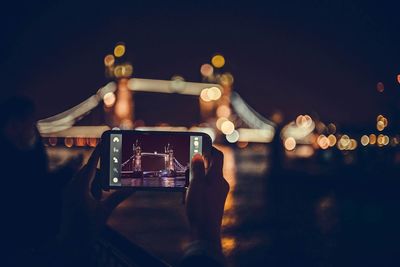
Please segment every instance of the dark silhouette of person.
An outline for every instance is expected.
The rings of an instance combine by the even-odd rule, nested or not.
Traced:
[[[61,193],[62,189],[72,175],[74,170],[67,170],[61,175],[53,175],[48,170],[48,161],[46,152],[36,125],[35,108],[32,101],[24,97],[12,97],[0,105],[0,136],[1,158],[0,163],[2,191],[0,195],[0,206],[3,213],[0,233],[1,237],[2,257],[5,261],[14,262],[26,252],[45,242],[57,233],[59,228],[61,212]]]

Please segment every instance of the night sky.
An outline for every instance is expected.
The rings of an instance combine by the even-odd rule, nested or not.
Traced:
[[[83,3],[71,1],[19,1],[2,8],[0,19],[2,31],[0,66],[2,87],[2,98],[15,93],[25,93],[35,100],[40,118],[53,115],[77,104],[91,95],[108,80],[104,77],[103,57],[110,53],[117,42],[124,41],[127,47],[127,57],[134,67],[134,77],[162,79],[169,79],[174,75],[179,74],[189,81],[201,81],[199,70],[201,64],[209,62],[212,55],[218,52],[226,57],[227,62],[224,70],[232,73],[235,78],[234,88],[253,107],[266,117],[276,110],[281,110],[287,120],[304,113],[316,114],[324,121],[355,125],[373,125],[376,115],[382,112],[387,114],[399,112],[400,84],[395,80],[400,71],[400,21],[398,17],[400,6],[393,1],[303,1],[279,3],[275,1],[184,1],[180,2],[160,1],[96,1]],[[385,92],[381,95],[375,90],[378,81],[385,83]]]

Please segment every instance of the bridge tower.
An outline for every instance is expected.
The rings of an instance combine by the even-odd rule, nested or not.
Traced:
[[[165,155],[166,153],[165,160],[165,169],[168,170],[169,173],[171,173],[175,171],[174,162],[174,153],[171,145],[168,142],[168,144],[165,148]]]
[[[134,156],[132,160],[132,169],[133,177],[138,178],[138,177],[142,177],[143,171],[142,173],[141,160],[141,154],[142,152],[141,147],[137,139],[134,145],[133,143],[132,150],[134,151],[132,151]]]

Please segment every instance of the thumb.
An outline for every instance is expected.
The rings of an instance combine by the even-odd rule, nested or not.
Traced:
[[[205,170],[204,161],[203,157],[199,154],[193,155],[191,167],[192,171],[192,176],[194,180],[203,179],[205,175]]]

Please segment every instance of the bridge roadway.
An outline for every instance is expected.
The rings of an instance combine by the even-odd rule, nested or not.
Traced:
[[[399,266],[397,253],[400,219],[398,208],[400,203],[398,195],[399,179],[393,179],[383,173],[378,177],[364,175],[360,177],[350,169],[343,172],[337,170],[324,174],[317,169],[323,165],[301,161],[297,166],[310,172],[270,172],[269,146],[250,146],[244,149],[234,149],[227,147],[220,147],[225,155],[224,175],[232,187],[227,201],[223,221],[223,233],[222,244],[230,266]],[[137,192],[119,206],[112,215],[108,223],[113,228],[151,253],[171,264],[176,264],[181,256],[182,248],[188,240],[188,226],[185,216],[181,193],[153,192]]]

